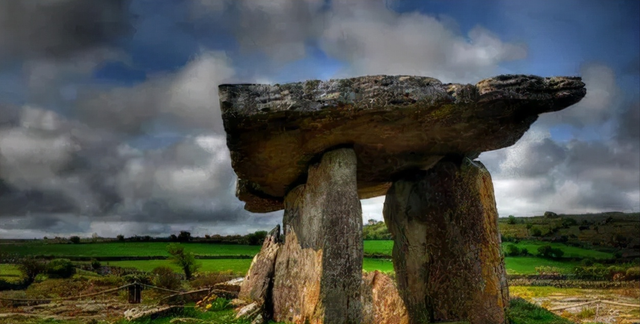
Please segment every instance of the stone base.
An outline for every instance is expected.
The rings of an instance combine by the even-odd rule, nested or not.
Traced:
[[[498,227],[498,217],[490,174],[482,164],[465,158],[464,161],[441,161],[433,169],[413,173],[394,183],[387,194],[383,214],[387,225],[394,238],[393,258],[399,290],[411,317],[411,323],[423,323],[449,321],[468,321],[473,324],[492,324],[505,323],[505,309],[508,303],[508,290],[503,258],[501,254]]]

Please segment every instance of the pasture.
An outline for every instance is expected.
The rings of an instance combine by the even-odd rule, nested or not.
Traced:
[[[63,257],[109,257],[113,258],[122,257],[134,258],[139,257],[169,257],[167,250],[168,242],[122,242],[100,243],[64,244],[54,244],[41,241],[2,244],[2,253],[10,255],[21,255]],[[503,248],[510,244],[514,244],[521,249],[525,248],[535,256],[523,257],[509,257],[505,258],[507,273],[512,274],[536,274],[536,267],[544,266],[557,268],[560,273],[570,273],[580,263],[576,261],[564,260],[552,260],[536,257],[537,250],[541,245],[549,244],[555,248],[561,248],[565,253],[565,258],[578,258],[609,259],[613,257],[612,253],[570,246],[559,243],[545,243],[537,241],[522,241],[518,243],[503,243]],[[181,243],[185,250],[200,256],[221,257],[217,259],[199,259],[200,271],[210,272],[229,271],[240,274],[246,273],[251,263],[251,259],[245,256],[253,256],[259,252],[261,246],[229,244],[199,243]],[[364,240],[364,247],[365,257],[362,268],[366,271],[378,270],[385,272],[393,272],[391,256],[394,241],[388,240]],[[146,271],[150,271],[159,266],[168,266],[179,272],[178,267],[172,264],[169,259],[157,260],[130,260],[102,261],[102,264],[121,267],[131,267]],[[0,265],[0,276],[10,279],[20,274],[12,265]],[[367,258],[374,255],[379,258]]]
[[[36,256],[49,256],[62,257],[66,256],[85,257],[134,257],[163,256],[169,257],[167,250],[168,242],[125,242],[72,244],[48,243],[41,241],[36,241],[27,243],[5,244],[1,245],[3,253],[25,256],[29,255]],[[195,255],[218,256],[228,256],[247,255],[252,256],[258,253],[261,246],[230,244],[196,243],[182,243],[186,251],[194,253]]]

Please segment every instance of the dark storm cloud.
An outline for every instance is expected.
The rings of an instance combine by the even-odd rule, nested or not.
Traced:
[[[46,57],[63,57],[81,51],[113,43],[120,37],[132,33],[131,17],[128,11],[129,0],[93,0],[89,1],[79,0],[2,0],[0,6],[0,63],[4,60]]]
[[[320,51],[345,65],[337,77],[383,73],[429,75],[447,82],[474,82],[494,74],[502,63],[525,58],[529,54],[526,44],[508,42],[480,25],[464,34],[453,19],[415,12],[399,13],[388,10],[382,2],[331,1],[330,7],[322,0],[286,1],[229,1],[189,0],[189,18],[180,9],[181,2],[162,3],[174,14],[154,17],[136,25],[145,31],[136,35],[136,53],[118,51],[117,42],[131,33],[127,1],[72,0],[30,1],[0,0],[0,48],[7,49],[0,54],[0,65],[13,59],[23,60],[20,72],[29,105],[19,107],[0,104],[0,235],[8,235],[7,228],[28,237],[69,233],[115,235],[164,235],[185,229],[197,233],[238,233],[270,227],[282,220],[282,212],[259,215],[246,212],[234,194],[235,182],[219,110],[216,84],[239,82],[269,82],[287,63],[298,62]],[[609,209],[634,203],[639,167],[631,155],[638,152],[638,109],[618,109],[621,95],[613,69],[601,64],[585,64],[581,72],[589,89],[587,97],[580,104],[541,120],[516,146],[482,155],[481,159],[492,172],[501,214],[552,209],[560,211]],[[132,65],[136,55],[150,59],[136,68],[148,69],[144,83],[96,84],[93,75],[108,60]],[[610,142],[578,140],[569,143],[552,139],[548,129],[563,122],[582,128],[595,127],[599,133],[601,123],[616,121],[615,134],[602,136]],[[362,202],[366,218],[379,218],[383,197]],[[155,1],[142,3],[141,15],[154,11]],[[233,40],[218,40],[219,34],[229,32]],[[166,143],[157,144],[163,136],[171,137]],[[225,47],[226,53],[206,50]],[[49,109],[57,106],[63,111],[56,113]],[[164,67],[169,72],[153,75]],[[319,76],[303,71],[299,75]]]
[[[616,131],[615,139],[621,144],[629,146],[629,149],[635,150],[637,152],[640,147],[640,102],[635,102],[628,105],[621,113],[618,118],[618,125]]]

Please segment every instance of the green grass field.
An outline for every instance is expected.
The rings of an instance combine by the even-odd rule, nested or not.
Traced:
[[[505,260],[505,266],[508,274],[536,274],[535,267],[546,266],[553,267],[558,269],[560,273],[565,274],[571,273],[575,267],[579,265],[579,262],[563,261],[557,261],[534,257],[507,257]]]
[[[216,259],[214,260],[200,260],[196,261],[201,265],[199,271],[208,272],[230,271],[244,275],[248,270],[252,260],[250,259]],[[139,269],[143,271],[150,271],[159,266],[169,266],[177,272],[181,270],[169,260],[135,260],[133,261],[125,261],[103,262],[104,265],[108,265],[122,267],[131,267]],[[390,260],[365,258],[363,264],[363,269],[366,271],[372,271],[377,270],[385,272],[393,272],[393,265]]]
[[[49,244],[42,242],[31,242],[20,244],[6,244],[2,246],[3,253],[23,255],[80,256],[88,257],[107,256],[169,256],[166,246],[170,243],[162,242],[143,242],[111,243],[69,244]],[[261,246],[257,246],[229,244],[189,243],[183,243],[186,250],[198,255],[222,255],[226,256],[243,255],[249,255],[253,256],[259,252]]]
[[[552,243],[536,241],[522,241],[518,243],[506,243],[506,242],[502,244],[503,249],[510,244],[514,244],[521,249],[525,248],[533,255],[537,254],[538,248],[544,245],[550,245],[554,248],[561,248],[564,252],[564,257],[571,258],[582,258],[605,259],[610,259],[614,257],[612,253],[599,251],[595,250],[586,249],[578,247],[570,246],[560,243]]]
[[[107,257],[125,256],[129,257],[136,256],[169,256],[166,249],[169,243],[163,242],[143,242],[109,243],[69,244],[49,244],[41,242],[31,242],[19,244],[6,244],[2,246],[4,253],[23,255],[58,256]],[[183,243],[184,249],[198,255],[217,256],[256,255],[262,247],[258,246],[227,244],[190,243]],[[522,241],[516,244],[520,249],[527,248],[531,254],[535,254],[540,246],[549,244],[556,248],[561,248],[565,253],[565,257],[590,257],[596,259],[608,259],[613,257],[612,253],[605,252],[569,246],[559,243],[549,243],[533,241]],[[368,254],[379,254],[391,256],[394,241],[388,240],[366,240],[364,244],[364,252]],[[503,249],[506,245],[514,243],[503,243]]]
[[[0,279],[3,280],[10,282],[14,282],[20,280],[22,275],[15,265],[11,264],[0,264]]]
[[[391,256],[393,247],[393,240],[364,240],[364,252],[370,254],[382,254]]]
[[[197,260],[197,262],[200,266],[199,271],[208,272],[233,271],[232,272],[244,275],[248,270],[252,260],[250,259],[216,259],[212,260]],[[151,271],[155,268],[161,266],[167,266],[173,269],[177,272],[180,272],[180,268],[172,263],[170,260],[135,260],[131,261],[122,261],[102,262],[106,265],[121,267],[132,267],[144,271]]]
[[[108,256],[112,257],[121,256],[169,256],[166,250],[167,242],[137,242],[115,243],[73,244],[48,244],[41,242],[30,242],[21,244],[3,244],[3,252],[25,255],[82,256],[89,257]],[[230,270],[239,273],[246,273],[251,263],[251,259],[232,259],[238,255],[254,255],[260,250],[260,246],[237,245],[229,244],[183,243],[185,249],[199,255],[208,255],[229,256],[229,259],[197,260],[201,265],[201,271],[213,272]],[[535,274],[535,267],[544,266],[556,267],[563,273],[570,273],[578,263],[567,261],[557,261],[533,257],[507,257],[506,261],[507,273],[512,274]],[[386,240],[366,240],[364,244],[364,251],[368,254],[389,255],[389,259],[379,259],[365,258],[363,268],[366,271],[380,270],[385,272],[394,271],[390,257],[394,241]],[[177,267],[171,264],[169,260],[128,260],[126,261],[105,261],[101,263],[123,267],[134,267],[148,272],[158,266],[167,265],[178,271]],[[614,257],[611,253],[574,247],[558,243],[550,243],[554,247],[561,248],[565,253],[565,257],[590,257],[596,259],[606,259]],[[547,243],[532,241],[523,241],[515,245],[521,248],[525,248],[535,255],[539,246]],[[14,278],[20,274],[15,268],[0,264],[0,277]],[[514,243],[503,243],[503,249],[506,245]]]

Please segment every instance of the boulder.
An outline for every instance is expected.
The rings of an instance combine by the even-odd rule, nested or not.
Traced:
[[[500,239],[498,229],[498,217],[490,174],[480,162],[452,157],[440,162],[430,170],[415,172],[395,181],[387,194],[383,211],[384,218],[394,239],[393,260],[399,290],[409,313],[411,323],[423,323],[449,321],[468,321],[473,324],[492,324],[505,323],[505,309],[508,305],[508,289],[503,257],[500,250]]]
[[[237,197],[246,202],[245,209],[255,212],[267,212],[282,209],[285,195],[294,187],[306,182],[308,167],[326,151],[346,145],[356,151],[358,196],[366,198],[384,195],[397,175],[408,170],[428,169],[448,154],[476,157],[482,152],[510,146],[518,140],[541,113],[560,110],[578,102],[587,93],[579,77],[556,77],[546,78],[522,75],[503,75],[481,81],[474,85],[446,84],[429,77],[380,75],[328,81],[310,81],[280,85],[240,84],[219,85],[221,110],[233,167],[238,176]]]
[[[409,324],[409,318],[407,310],[402,299],[399,294],[393,279],[386,275],[378,271],[363,274],[363,290],[362,294],[363,316],[362,323],[371,324]]]

